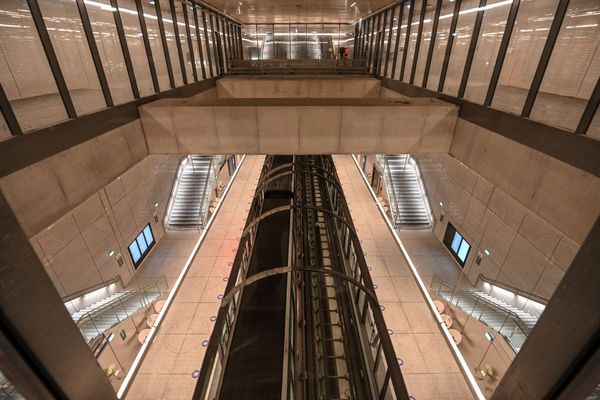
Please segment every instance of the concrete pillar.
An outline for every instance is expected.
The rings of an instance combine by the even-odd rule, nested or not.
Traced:
[[[0,195],[0,369],[26,398],[37,399],[68,399],[105,400],[116,399],[116,395],[108,379],[92,355],[81,334],[71,319],[49,277],[45,271],[2,193]]]
[[[598,344],[600,329],[600,217],[596,222],[570,267],[564,276],[536,326],[504,376],[493,395],[492,400],[517,399],[573,399],[585,398],[600,381],[598,375]]]

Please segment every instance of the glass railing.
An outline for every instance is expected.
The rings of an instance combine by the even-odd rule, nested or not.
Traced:
[[[526,324],[517,314],[485,298],[473,291],[459,288],[455,285],[445,281],[434,275],[430,287],[431,292],[436,294],[443,298],[446,302],[459,308],[469,316],[476,319],[500,333],[512,349],[517,353],[529,335],[531,329]]]
[[[97,308],[82,315],[76,322],[77,326],[88,343],[93,344],[95,339],[109,329],[131,317],[139,311],[146,308],[151,305],[164,294],[168,293],[169,288],[166,278],[162,277],[140,289],[128,292]]]

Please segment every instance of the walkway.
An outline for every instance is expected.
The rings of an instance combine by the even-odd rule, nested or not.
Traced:
[[[416,400],[431,399],[469,399],[473,397],[459,368],[417,285],[415,279],[383,217],[380,213],[362,177],[351,156],[339,155],[333,157],[339,177],[369,266],[379,301],[385,308],[383,312],[388,328],[392,331],[391,339],[397,355],[403,362],[401,369],[410,395],[414,396]]]
[[[207,234],[156,336],[145,357],[126,397],[127,400],[165,399],[172,400],[191,400],[197,380],[192,377],[192,371],[200,369],[205,348],[202,343],[208,340],[213,328],[212,316],[216,316],[220,302],[219,296],[223,293],[238,244],[239,235],[246,221],[248,210],[264,160],[263,156],[247,156]],[[165,244],[154,251],[162,248],[165,253],[163,262],[155,261],[156,265],[149,261],[145,268],[158,275],[171,274],[176,264],[180,271],[191,251],[184,243]],[[170,241],[168,235],[163,240]]]

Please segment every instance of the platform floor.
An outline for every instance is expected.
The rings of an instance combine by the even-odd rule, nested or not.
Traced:
[[[192,377],[193,371],[200,369],[205,349],[203,341],[208,341],[214,325],[210,318],[217,315],[220,300],[217,296],[223,294],[238,244],[240,234],[243,228],[264,160],[264,156],[247,156],[243,163],[194,260],[158,332],[145,357],[126,397],[127,400],[153,400],[157,399],[180,400],[191,400],[197,380]],[[147,277],[166,275],[171,284],[182,269],[198,237],[198,233],[169,232],[158,244],[153,253],[154,258],[148,260],[140,274]]]
[[[417,399],[469,399],[473,397],[461,372],[427,304],[407,263],[385,221],[371,195],[369,190],[351,156],[347,155],[334,155],[334,161],[368,265],[371,269],[371,274],[379,301],[385,308],[383,313],[387,326],[392,331],[391,339],[398,357],[403,360],[402,373],[410,395]],[[432,239],[431,235],[427,238],[412,237],[411,248],[428,247],[425,242]]]

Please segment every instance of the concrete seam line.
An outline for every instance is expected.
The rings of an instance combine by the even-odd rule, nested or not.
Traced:
[[[124,380],[117,393],[119,399],[124,398],[129,388],[131,382],[135,376],[139,367],[145,356],[145,354],[161,324],[173,300],[176,295],[183,280],[203,241],[219,211],[234,181],[246,158],[246,155],[244,155],[237,168],[226,187],[224,192],[205,228],[196,243],[191,253],[183,267],[161,310],[143,344],[136,356]]]
[[[378,208],[402,253],[404,257],[411,269],[414,277],[417,282],[418,286],[426,301],[444,336],[452,351],[455,358],[459,363],[463,374],[469,383],[472,393],[476,396],[478,400],[485,400],[485,396],[478,385],[465,360],[453,339],[448,329],[438,313],[436,308],[424,282],[418,273],[411,259],[393,226],[371,186],[369,185],[368,180],[360,167],[354,153],[351,156],[365,183],[377,205]]]

